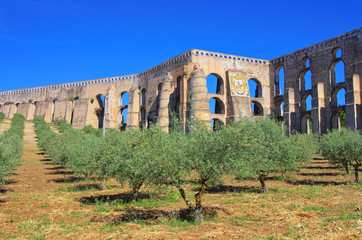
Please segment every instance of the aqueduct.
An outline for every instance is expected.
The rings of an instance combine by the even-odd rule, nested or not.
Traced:
[[[226,124],[243,116],[273,114],[285,121],[289,131],[312,132],[322,134],[329,129],[339,127],[341,123],[341,112],[346,116],[346,125],[354,129],[362,129],[361,89],[362,67],[362,27],[355,30],[296,51],[271,60],[264,60],[200,50],[190,50],[144,72],[138,74],[24,89],[0,92],[0,110],[10,119],[15,112],[22,114],[29,120],[39,116],[50,122],[59,119],[65,120],[78,129],[88,125],[98,128],[137,127],[146,127],[151,123],[158,123],[165,128],[169,126],[170,111],[178,112],[183,121],[192,116],[208,123],[217,121]],[[338,65],[342,65],[343,75],[342,79],[337,79],[336,69]],[[338,104],[337,94],[345,95],[345,104]],[[216,79],[211,83],[215,85],[213,90],[208,86],[210,77]],[[190,111],[190,100],[194,111]]]

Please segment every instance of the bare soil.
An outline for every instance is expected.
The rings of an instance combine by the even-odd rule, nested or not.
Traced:
[[[361,184],[353,184],[353,172],[348,175],[341,169],[329,165],[327,161],[321,157],[316,157],[311,163],[304,166],[300,172],[288,175],[282,180],[277,176],[270,176],[266,182],[269,189],[268,193],[260,193],[258,180],[239,182],[226,176],[221,183],[210,184],[203,201],[206,218],[205,223],[196,223],[188,221],[185,205],[176,191],[171,188],[144,187],[139,200],[135,203],[129,203],[129,187],[120,185],[112,179],[107,182],[108,190],[100,190],[99,180],[85,180],[60,166],[52,165],[50,161],[37,146],[37,140],[31,122],[26,122],[24,144],[25,150],[22,163],[11,176],[7,178],[7,185],[1,186],[0,197],[0,238],[5,239],[299,239],[361,239],[362,233],[362,197]],[[197,192],[198,184],[191,180],[187,187],[190,198]],[[6,125],[0,124],[0,132]]]

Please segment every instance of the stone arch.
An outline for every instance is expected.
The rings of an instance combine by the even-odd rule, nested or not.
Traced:
[[[302,59],[302,64],[304,69],[310,68],[310,60],[307,56]]]
[[[312,73],[310,69],[311,68],[305,68],[301,73],[299,79],[300,79],[299,83],[299,88],[302,92],[304,90],[308,90],[312,89]]]
[[[212,120],[211,118],[211,126],[213,131],[215,131],[219,130],[220,127],[225,125],[224,122],[217,118],[213,118]]]
[[[258,102],[256,101],[252,101],[251,103],[252,113],[253,115],[258,116],[263,116],[263,109],[262,105]]]
[[[209,99],[209,105],[210,113],[217,114],[225,114],[225,106],[223,102],[219,98],[215,97]]]
[[[284,112],[284,100],[280,100],[276,102],[275,101],[274,113],[277,119],[281,121],[283,120]]]
[[[255,78],[252,78],[248,80],[248,84],[249,88],[250,97],[255,98],[259,98],[263,97],[262,94],[262,86],[259,80]]]
[[[331,107],[334,107],[345,106],[345,91],[344,87],[335,87],[337,88],[333,89],[331,97]]]
[[[143,106],[147,105],[146,104],[146,89],[142,89],[140,96],[140,104]]]
[[[332,129],[340,129],[342,127],[347,127],[346,122],[346,116],[345,111],[342,110],[344,109],[337,109],[337,110],[333,112],[331,119],[331,125]]]
[[[285,87],[284,88],[285,82],[285,70],[283,65],[280,65],[280,66],[276,68],[275,73],[275,89],[274,87],[275,94],[273,95],[277,96],[280,95],[284,95],[284,91]]]
[[[121,93],[120,98],[120,106],[128,106],[129,102],[129,93],[126,91],[125,91]]]
[[[310,94],[306,94],[302,97],[301,102],[301,111],[310,111],[312,108],[312,95]]]
[[[312,122],[311,114],[310,113],[306,113],[305,116],[304,114],[301,120],[301,132],[304,133],[309,134],[313,132],[313,120]]]
[[[340,58],[337,58],[332,64],[330,69],[331,73],[331,78],[330,83],[333,84],[341,82],[345,82],[345,65],[344,61]]]
[[[332,51],[332,58],[334,59],[338,59],[342,58],[342,49],[339,47],[335,47]]]
[[[97,107],[95,109],[96,114],[98,122],[98,128],[103,128],[104,116],[105,98],[103,94],[99,94],[96,96],[97,102]]]
[[[180,113],[181,101],[181,86],[182,76],[178,76],[176,82],[176,87],[174,91],[174,102],[173,111],[177,113],[178,114]]]
[[[145,107],[141,107],[140,110],[140,119],[139,117],[140,121],[140,128],[143,129],[145,127],[146,123],[146,111]]]
[[[206,82],[208,93],[214,94],[218,94],[223,95],[224,93],[224,82],[221,76],[215,73],[211,73],[206,77],[207,83]]]

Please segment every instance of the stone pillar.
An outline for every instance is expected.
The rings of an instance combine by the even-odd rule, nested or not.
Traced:
[[[316,92],[313,92],[312,97],[312,111],[313,129],[313,133],[315,133],[319,135],[320,136],[325,133],[326,133],[326,126],[325,117],[326,119],[325,112],[325,89],[324,84],[325,83],[321,82],[317,84],[313,90],[315,89]]]
[[[353,74],[352,81],[352,89],[347,92],[346,90],[346,116],[347,126],[353,129],[362,129],[362,123],[361,121],[362,117],[361,108],[361,85],[360,76],[357,74]]]
[[[130,128],[139,127],[139,110],[140,102],[139,104],[140,94],[140,90],[137,88],[131,88],[129,92],[129,100],[127,118],[127,128]]]
[[[300,129],[300,122],[297,121],[296,116],[297,104],[295,100],[295,92],[293,88],[287,88],[285,92],[284,109],[284,113],[283,117],[287,126],[288,127],[287,132],[289,135],[291,134],[293,129]]]
[[[195,65],[194,67],[194,71],[192,72],[188,81],[188,88],[190,95],[189,94],[188,111],[188,115],[191,120],[195,119],[199,121],[205,122],[209,126],[211,126],[210,117],[209,104],[207,91],[206,78],[204,72]]]
[[[173,79],[169,71],[166,75],[161,87],[161,91],[159,97],[159,109],[157,121],[162,128],[166,131],[168,132],[169,128],[169,115],[170,107],[171,95],[173,91],[172,86]]]
[[[113,84],[109,90],[107,90],[105,98],[105,108],[104,110],[105,126],[107,129],[110,128],[116,128],[117,126],[118,105],[118,101],[117,97],[116,90]]]

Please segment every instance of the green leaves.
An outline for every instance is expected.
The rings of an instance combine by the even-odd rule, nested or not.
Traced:
[[[341,128],[340,130],[336,129],[323,136],[321,143],[322,154],[329,160],[331,164],[335,164],[343,166],[348,170],[348,166],[354,166],[356,173],[356,182],[358,182],[358,169],[362,163],[362,137],[361,132],[345,128]]]
[[[23,142],[22,142],[24,131],[24,117],[20,114],[15,114],[12,119],[11,127],[0,136],[0,183],[3,183],[3,178],[9,174],[19,163],[22,157],[23,153]]]

